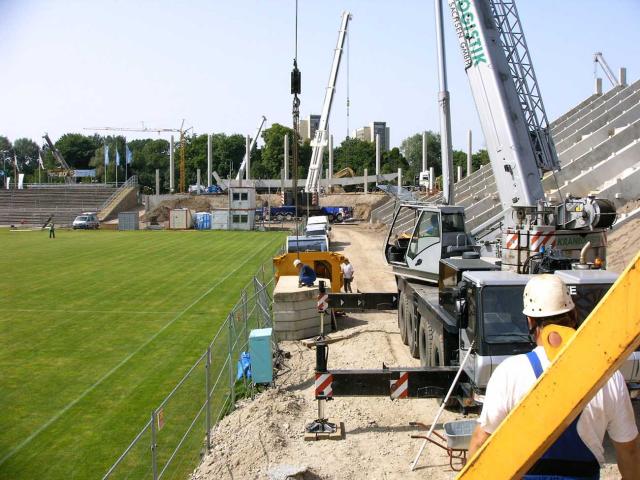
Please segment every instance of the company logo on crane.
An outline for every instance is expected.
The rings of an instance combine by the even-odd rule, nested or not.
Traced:
[[[481,63],[488,63],[486,58],[484,49],[476,23],[476,19],[474,14],[471,10],[471,0],[449,0],[449,4],[454,22],[455,28],[460,41],[460,45],[463,55],[465,63],[465,68],[478,65]]]

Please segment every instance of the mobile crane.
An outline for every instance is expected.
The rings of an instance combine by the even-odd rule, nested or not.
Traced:
[[[351,14],[343,11],[337,44],[335,50],[329,79],[329,83],[326,90],[319,124],[312,142],[312,154],[305,186],[306,193],[318,193],[318,187],[322,172],[322,166],[324,149],[328,142],[328,127],[331,109],[336,86],[336,83],[349,22],[351,19]]]
[[[420,359],[422,368],[386,367],[381,370],[329,370],[332,396],[360,396],[403,393],[404,397],[444,397],[442,386],[450,384],[462,359],[470,351],[455,397],[465,407],[481,403],[491,373],[507,356],[529,352],[532,347],[525,318],[522,314],[522,292],[530,276],[537,273],[554,273],[564,280],[575,299],[579,321],[583,321],[615,281],[618,276],[599,267],[606,263],[606,230],[615,220],[615,209],[611,203],[594,197],[580,198],[569,197],[555,202],[546,199],[540,178],[544,172],[559,170],[557,155],[549,130],[547,118],[514,0],[447,0],[465,63],[466,71],[483,130],[503,210],[498,227],[500,233],[494,242],[496,257],[481,257],[482,246],[466,231],[464,207],[416,202],[404,202],[396,212],[384,248],[384,255],[396,278],[397,294],[386,300],[377,297],[376,302],[397,307],[400,335],[414,357]],[[620,368],[629,387],[637,394],[640,389],[640,352],[635,351]],[[329,294],[329,305],[347,310],[358,294]],[[368,299],[375,294],[369,293],[357,298],[357,306],[366,309]],[[446,110],[447,94],[440,92],[441,107]]]
[[[60,166],[59,174],[64,177],[66,183],[75,183],[75,180],[73,179],[74,171],[66,161],[60,152],[55,146],[46,132],[43,136],[47,146],[51,151],[53,156]]]

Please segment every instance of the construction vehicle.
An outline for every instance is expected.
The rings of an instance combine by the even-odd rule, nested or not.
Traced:
[[[448,0],[464,59],[466,71],[483,129],[503,212],[482,227],[490,233],[481,244],[465,229],[465,208],[449,204],[452,197],[452,157],[446,153],[450,130],[446,81],[441,82],[440,103],[444,118],[440,129],[443,140],[443,204],[404,201],[396,211],[383,252],[396,277],[397,294],[329,294],[329,306],[350,310],[397,308],[400,335],[413,357],[420,358],[421,368],[385,367],[380,370],[329,370],[331,396],[443,397],[460,367],[463,371],[452,398],[465,408],[482,403],[485,388],[493,371],[506,357],[527,352],[533,348],[522,306],[523,289],[531,275],[550,272],[563,278],[575,299],[579,321],[583,321],[616,280],[618,276],[601,268],[606,265],[606,230],[616,219],[613,204],[593,197],[546,200],[540,176],[560,168],[518,13],[513,0]],[[640,351],[628,357],[620,370],[636,396],[640,387]],[[441,59],[445,55],[441,30],[439,41]],[[446,71],[441,60],[440,74]],[[316,393],[319,401],[327,396]]]
[[[44,133],[43,137],[49,150],[51,151],[53,156],[56,161],[60,166],[59,169],[49,172],[58,176],[64,177],[66,183],[75,183],[75,180],[73,179],[74,171],[66,161],[60,152],[55,146],[48,135],[48,133]]]
[[[310,193],[317,194],[319,190],[319,183],[322,173],[322,169],[324,149],[327,145],[329,136],[328,129],[332,103],[335,91],[337,78],[349,22],[352,18],[350,12],[343,12],[341,22],[337,44],[335,50],[329,79],[329,83],[326,90],[322,109],[319,124],[314,137],[311,143],[312,147],[312,154],[305,186],[305,192]]]
[[[475,342],[462,385],[465,399],[480,400],[491,374],[498,364],[510,355],[528,352],[532,346],[522,308],[522,292],[531,274],[554,273],[562,277],[576,298],[581,322],[614,282],[618,276],[600,269],[606,262],[606,230],[615,221],[615,209],[610,202],[591,197],[550,201],[545,198],[540,175],[560,169],[542,100],[514,2],[497,0],[450,0],[449,4],[465,62],[465,67],[484,133],[503,211],[493,222],[494,238],[479,245],[465,229],[464,207],[404,202],[396,212],[385,246],[385,256],[395,275],[398,289],[398,324],[403,341],[424,367],[455,366]],[[636,351],[624,365],[623,371],[628,384],[640,383],[640,355]]]

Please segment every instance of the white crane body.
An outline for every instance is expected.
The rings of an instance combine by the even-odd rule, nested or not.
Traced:
[[[324,149],[328,143],[328,128],[331,109],[336,87],[336,83],[349,22],[352,15],[348,12],[343,12],[338,38],[329,79],[329,83],[326,90],[322,109],[318,128],[312,141],[312,154],[305,186],[305,191],[309,193],[317,193],[320,178],[322,173]]]

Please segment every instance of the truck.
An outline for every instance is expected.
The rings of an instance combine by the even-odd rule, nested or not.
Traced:
[[[464,358],[469,353],[453,397],[464,408],[481,404],[491,374],[506,357],[531,351],[533,345],[522,310],[523,288],[532,275],[547,273],[562,277],[575,300],[579,322],[583,321],[616,280],[617,274],[606,271],[606,232],[617,217],[612,203],[595,197],[546,199],[540,176],[560,168],[539,89],[514,0],[449,0],[449,6],[465,63],[465,68],[482,127],[502,208],[501,213],[470,232],[466,228],[464,207],[453,205],[452,158],[450,142],[449,98],[444,65],[443,33],[439,24],[441,136],[443,140],[443,202],[405,201],[397,206],[382,252],[395,277],[397,289],[393,294],[329,294],[329,306],[359,310],[396,307],[400,336],[414,358],[420,358],[421,368],[383,366],[382,370],[330,370],[332,396],[389,395],[396,399],[401,383],[403,396],[443,398]],[[640,351],[629,355],[621,370],[634,398],[640,393]],[[482,231],[482,241],[475,240]]]
[[[353,214],[353,210],[351,207],[343,206],[326,206],[322,207],[318,206],[310,206],[308,210],[309,216],[314,216],[323,215],[327,217],[330,222],[342,222],[352,218]],[[271,220],[282,221],[290,221],[299,216],[307,215],[307,208],[305,207],[299,206],[298,210],[300,215],[296,215],[296,210],[294,205],[287,205],[283,206],[273,206],[269,209]]]
[[[405,201],[396,211],[384,248],[384,255],[396,278],[398,302],[398,324],[402,340],[423,367],[456,366],[474,344],[461,383],[463,397],[469,402],[481,403],[488,380],[498,364],[510,355],[529,352],[533,346],[522,310],[522,290],[532,274],[551,273],[562,277],[576,300],[579,322],[583,321],[615,281],[618,275],[598,268],[606,263],[606,230],[615,220],[615,209],[610,202],[592,197],[566,199],[553,202],[546,199],[540,178],[542,173],[558,170],[559,164],[516,8],[505,10],[500,0],[448,0],[465,63],[465,67],[484,133],[503,211],[489,227],[494,237],[479,244],[466,228],[464,207]],[[640,352],[635,352],[627,360],[622,370],[630,389],[640,389]]]

